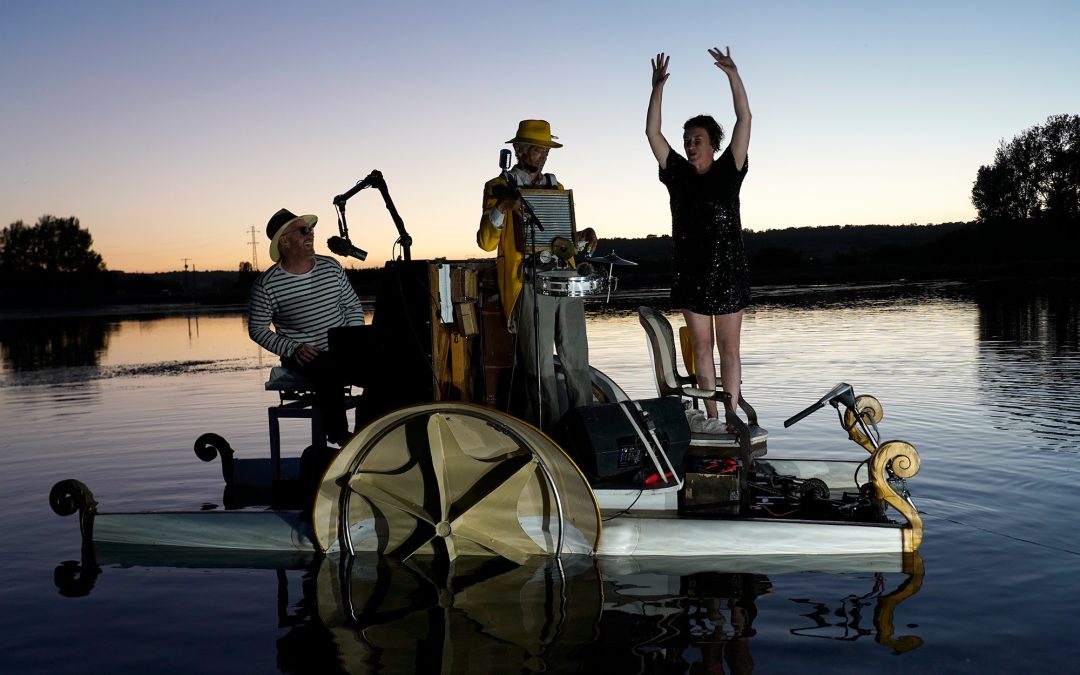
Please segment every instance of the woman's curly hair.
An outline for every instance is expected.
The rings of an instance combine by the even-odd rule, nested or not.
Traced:
[[[710,139],[714,152],[720,151],[720,145],[724,138],[724,132],[722,128],[711,115],[698,115],[687,120],[683,127],[684,132],[691,128],[700,128],[705,129]]]

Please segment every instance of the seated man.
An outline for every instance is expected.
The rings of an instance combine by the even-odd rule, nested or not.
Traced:
[[[282,208],[268,222],[266,232],[270,240],[270,258],[276,263],[258,277],[253,286],[249,305],[248,328],[250,338],[267,350],[280,356],[282,364],[317,385],[316,404],[322,412],[327,439],[340,446],[349,438],[344,396],[345,378],[328,351],[328,333],[331,328],[364,325],[364,310],[342,267],[334,258],[314,254],[314,230],[317,220],[315,215],[298,216]]]
[[[497,250],[497,278],[504,315],[510,332],[516,333],[519,355],[527,376],[527,419],[543,429],[551,429],[561,416],[552,349],[558,350],[565,377],[570,408],[590,405],[593,400],[583,299],[532,294],[531,279],[526,278],[526,267],[535,262],[526,260],[524,217],[521,201],[509,190],[507,180],[500,176],[485,183],[482,213],[477,234],[477,244],[485,251]],[[513,145],[517,163],[508,171],[519,187],[563,189],[553,174],[543,172],[549,149],[563,147],[552,137],[549,122],[542,120],[525,120],[519,123],[517,136],[507,142]],[[579,247],[594,249],[598,240],[591,227],[577,234]],[[537,380],[543,393],[538,395]]]

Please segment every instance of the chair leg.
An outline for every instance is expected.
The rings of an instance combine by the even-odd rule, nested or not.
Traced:
[[[323,431],[323,427],[321,411],[317,408],[311,408],[311,442],[312,446],[318,447],[326,445],[326,437]]]
[[[276,484],[280,479],[280,425],[278,416],[275,407],[270,407],[268,411],[269,425],[270,453],[272,472],[272,484]]]
[[[272,406],[268,409],[268,415],[272,482],[276,484],[281,478],[281,440],[280,421],[282,417],[292,418],[309,419],[311,426],[311,445],[315,447],[326,447],[326,439],[321,411],[315,407],[304,407]]]

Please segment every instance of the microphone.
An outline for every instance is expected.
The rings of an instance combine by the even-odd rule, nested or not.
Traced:
[[[330,251],[340,256],[353,257],[361,261],[365,260],[367,256],[367,252],[355,246],[348,239],[338,236],[332,236],[327,241],[327,245]]]
[[[527,200],[523,198],[518,190],[518,186],[513,176],[509,173],[511,153],[509,149],[500,149],[500,166],[503,178],[507,181],[508,187],[512,196],[522,202],[523,208],[534,226],[541,231],[545,229],[536,216],[531,205]]]

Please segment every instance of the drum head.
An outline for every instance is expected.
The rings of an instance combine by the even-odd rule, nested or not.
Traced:
[[[537,287],[539,294],[557,297],[586,297],[603,294],[607,290],[608,278],[601,275],[581,275],[577,270],[569,269],[562,269],[542,272],[537,275]]]

